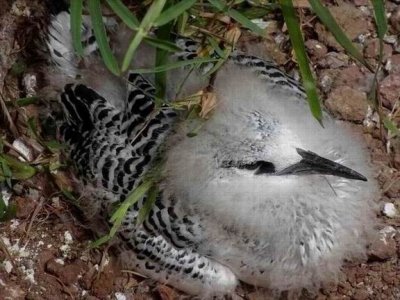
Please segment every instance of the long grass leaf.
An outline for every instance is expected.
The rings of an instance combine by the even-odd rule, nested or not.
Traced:
[[[28,164],[17,159],[10,155],[6,154],[0,154],[0,159],[2,163],[3,167],[2,171],[0,171],[0,176],[9,177],[13,179],[21,180],[25,180],[28,179],[36,174],[36,169]]]
[[[167,74],[165,70],[161,72],[155,73],[156,100],[155,101],[157,107],[161,106],[161,99],[163,99],[165,95],[167,82]],[[169,53],[162,49],[158,48],[156,51],[156,55],[155,68],[163,65],[168,64],[169,58]],[[172,21],[160,27],[157,32],[157,37],[164,40],[171,39],[171,32],[173,25]]]
[[[9,188],[12,188],[11,180],[12,176],[12,172],[10,168],[5,160],[1,155],[0,157],[0,181],[1,181],[5,180]]]
[[[387,21],[385,11],[384,2],[381,0],[371,0],[374,10],[375,19],[377,28],[378,38],[383,39],[388,29]]]
[[[0,221],[2,221],[7,208],[7,206],[4,201],[2,197],[2,195],[0,192]]]
[[[238,11],[234,9],[228,7],[225,3],[220,0],[208,0],[208,2],[214,6],[214,7],[223,12],[238,22],[244,27],[248,28],[249,29],[253,32],[261,36],[265,35],[265,31],[255,24],[253,22]]]
[[[133,30],[137,30],[139,26],[140,23],[136,17],[130,10],[130,9],[123,4],[121,0],[107,0],[107,3],[110,7],[121,19],[129,28]]]
[[[36,96],[34,96],[30,97],[20,98],[16,100],[16,104],[20,107],[26,106],[37,103],[40,99],[40,98]]]
[[[328,9],[318,0],[309,0],[309,4],[310,3],[313,10],[321,21],[328,29],[332,33],[336,40],[351,56],[357,60],[367,68],[372,71],[373,71],[372,67],[368,63],[360,52],[354,45],[337,23],[332,15]]]
[[[153,184],[152,180],[149,179],[145,181],[135,189],[119,207],[115,212],[110,219],[110,221],[114,223],[122,217],[124,217],[128,208],[138,201],[143,197],[144,197]]]
[[[293,4],[291,0],[280,0],[280,3],[284,18],[287,25],[289,34],[293,48],[295,52],[301,75],[303,83],[308,99],[309,106],[313,116],[322,124],[322,113],[314,79],[311,72],[304,44],[304,41],[300,30],[300,26],[296,16],[295,10]]]
[[[154,24],[156,26],[162,26],[177,18],[180,15],[186,11],[195,4],[197,0],[185,0],[178,2],[176,5],[172,6],[167,9],[162,13],[160,15],[155,21]]]
[[[144,74],[161,72],[173,69],[180,68],[184,67],[189,65],[206,63],[210,62],[214,62],[218,61],[218,59],[210,58],[195,58],[190,60],[184,61],[179,61],[160,66],[150,69],[135,69],[134,72],[140,74]]]
[[[390,131],[393,137],[400,136],[400,129],[396,127],[395,123],[391,120],[389,118],[385,117],[383,120],[383,123],[386,128]]]
[[[83,56],[83,48],[81,39],[82,29],[82,18],[83,0],[72,0],[70,6],[70,24],[73,46],[76,52],[79,56]]]
[[[120,72],[117,61],[111,50],[107,37],[106,32],[103,21],[101,9],[101,4],[100,0],[89,0],[88,3],[88,7],[92,22],[94,34],[102,57],[104,62],[107,67],[113,74],[118,75],[120,74]]]
[[[144,40],[146,43],[156,48],[162,49],[169,52],[174,52],[181,51],[181,48],[180,48],[174,43],[167,40],[165,40],[157,38],[149,37],[145,37]]]
[[[229,9],[227,12],[228,15],[238,22],[244,27],[245,27],[249,29],[254,33],[258,34],[260,36],[265,36],[265,31],[246,17],[236,10],[232,9]]]
[[[90,247],[97,247],[113,238],[121,225],[123,220],[127,213],[129,208],[135,203],[145,196],[145,195],[153,185],[153,181],[149,179],[145,181],[134,190],[127,198],[117,209],[113,214],[110,219],[113,225],[108,234],[102,237],[91,244]]]
[[[141,23],[137,30],[137,32],[135,36],[131,42],[125,55],[123,60],[122,67],[122,71],[124,72],[128,69],[133,58],[135,52],[137,48],[141,42],[153,25],[155,20],[159,17],[164,6],[167,0],[155,0],[152,4],[148,10]]]
[[[372,3],[374,8],[374,13],[378,36],[379,38],[379,65],[378,63],[376,74],[381,66],[383,57],[383,51],[384,43],[383,39],[388,29],[386,16],[385,13],[385,9],[384,4],[382,0],[371,0]]]
[[[139,211],[136,224],[139,225],[143,223],[143,222],[149,214],[157,198],[158,192],[159,191],[155,188],[154,188],[149,191],[148,196],[143,206],[142,207]]]

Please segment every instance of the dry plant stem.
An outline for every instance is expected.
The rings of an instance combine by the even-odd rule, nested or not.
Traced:
[[[230,17],[226,16],[222,16],[214,13],[206,12],[200,12],[199,15],[201,17],[207,18],[220,21],[221,22],[227,24],[227,25],[231,23]]]
[[[7,247],[1,238],[0,239],[0,250],[2,250],[4,252],[8,259],[11,263],[14,268],[15,266],[14,261]]]
[[[131,270],[126,270],[124,269],[120,271],[123,273],[132,274],[136,276],[138,276],[145,279],[146,279],[150,278],[142,274]]]
[[[99,270],[96,276],[97,278],[98,279],[103,271],[106,264],[107,259],[108,255],[108,249],[110,248],[110,244],[108,244],[105,248],[102,253],[102,256],[99,267]]]
[[[36,217],[41,209],[44,203],[45,199],[45,197],[41,197],[41,198],[33,213],[32,214],[31,219],[28,226],[26,233],[26,236],[29,241],[29,235],[32,228],[33,223],[36,218]]]
[[[192,28],[198,30],[198,31],[214,37],[223,41],[223,42],[227,42],[225,38],[210,31],[206,29],[198,27],[194,25],[188,25]]]
[[[16,138],[19,136],[19,133],[17,129],[6,106],[5,100],[3,95],[1,91],[0,93],[0,106],[2,114],[4,119],[8,124],[8,128],[11,132],[15,139]]]
[[[58,277],[47,272],[46,271],[46,275],[53,277],[63,288],[63,290],[62,291],[68,295],[71,299],[75,299],[71,293],[67,288],[66,286]]]

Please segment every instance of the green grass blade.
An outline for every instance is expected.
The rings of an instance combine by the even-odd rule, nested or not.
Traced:
[[[147,199],[143,206],[139,211],[137,220],[136,224],[139,225],[143,223],[143,222],[149,214],[157,198],[158,192],[159,191],[155,188],[154,188],[149,191]]]
[[[395,123],[393,121],[386,117],[384,117],[383,122],[384,126],[390,131],[393,137],[400,136],[400,129],[396,127]]]
[[[153,185],[153,181],[149,179],[145,181],[134,190],[127,198],[117,209],[111,217],[110,220],[113,224],[113,225],[108,234],[95,241],[89,247],[93,248],[97,247],[113,238],[121,225],[123,220],[126,215],[129,208],[135,203],[145,196],[145,195]]]
[[[79,56],[83,56],[83,48],[81,38],[82,18],[83,0],[71,0],[70,9],[70,24],[73,46],[76,52]]]
[[[37,103],[40,99],[40,98],[36,96],[31,96],[33,97],[28,97],[20,98],[16,100],[16,104],[20,107],[26,106]]]
[[[0,221],[4,220],[3,219],[3,217],[5,214],[7,207],[2,197],[2,195],[0,192]]]
[[[4,214],[1,219],[1,221],[7,221],[12,219],[16,217],[17,208],[15,204],[9,204],[6,209]]]
[[[186,12],[185,12],[179,16],[177,21],[176,28],[178,34],[181,35],[185,35],[185,31],[188,23],[189,18],[189,14]]]
[[[4,181],[5,180],[9,188],[12,188],[11,180],[12,176],[12,172],[6,161],[3,157],[4,154],[3,153],[0,157],[0,181]]]
[[[0,177],[8,177],[14,179],[21,180],[25,180],[30,178],[36,174],[36,169],[25,162],[23,162],[17,159],[10,155],[6,154],[0,154],[0,162],[2,165],[2,170],[0,170]]]
[[[378,37],[383,40],[383,38],[386,33],[388,29],[387,21],[385,11],[384,2],[381,0],[371,0],[374,10],[375,19],[377,28]]]
[[[139,26],[140,23],[136,17],[129,9],[129,8],[124,5],[121,0],[107,0],[107,3],[110,7],[117,15],[129,28],[133,30],[137,30]]]
[[[141,23],[137,30],[137,32],[135,36],[131,42],[125,55],[123,60],[122,67],[122,71],[124,72],[128,69],[133,58],[135,52],[137,48],[141,42],[153,25],[155,20],[159,17],[164,6],[167,0],[155,0],[152,4],[148,10]]]
[[[381,66],[383,57],[383,51],[384,43],[383,39],[388,29],[387,21],[385,13],[385,9],[384,4],[382,0],[371,0],[372,3],[374,8],[374,13],[378,36],[379,38],[379,65],[378,63],[376,74]]]
[[[146,43],[156,48],[157,48],[170,52],[174,52],[181,51],[181,48],[180,48],[174,43],[167,40],[159,39],[160,38],[145,37],[144,40]]]
[[[242,14],[249,19],[256,19],[265,17],[268,13],[272,12],[273,10],[277,8],[279,9],[279,7],[275,7],[275,5],[270,4],[266,4],[269,6],[267,7],[251,7],[241,11]]]
[[[210,44],[214,50],[220,57],[224,57],[225,55],[225,54],[224,50],[222,50],[218,43],[216,39],[210,36],[208,37],[207,38],[207,39]]]
[[[220,0],[208,0],[208,2],[214,6],[214,7],[223,12],[235,20],[243,26],[249,29],[253,32],[261,36],[265,36],[265,31],[255,24],[253,22],[238,11],[234,9],[232,9],[225,5],[225,3]]]
[[[328,29],[332,33],[336,40],[350,55],[361,63],[366,67],[373,72],[373,70],[366,60],[365,60],[363,56],[350,40],[337,23],[332,15],[328,9],[324,6],[322,4],[319,0],[309,0],[309,4],[310,3],[313,10],[321,21]]]
[[[107,37],[106,32],[103,21],[101,9],[101,4],[100,0],[89,0],[88,3],[88,7],[92,22],[94,34],[102,57],[104,62],[107,67],[113,74],[118,75],[120,74],[120,72],[117,61],[110,48]]]
[[[156,26],[162,26],[174,20],[180,15],[186,11],[195,4],[197,0],[185,0],[178,2],[176,5],[172,6],[167,9],[162,13],[160,15],[155,21],[154,24]]]
[[[261,36],[265,36],[265,34],[264,30],[259,27],[259,26],[255,24],[249,19],[236,10],[232,9],[227,10],[227,14],[242,25],[242,26],[247,28],[251,30],[252,32],[257,34]]]
[[[150,69],[135,69],[134,72],[140,74],[144,74],[162,72],[173,69],[186,67],[186,66],[195,64],[199,64],[218,61],[218,59],[210,58],[195,58],[190,60],[184,61],[179,61],[172,63],[167,64]]]
[[[156,100],[155,101],[157,107],[161,106],[161,99],[163,99],[165,95],[167,82],[167,74],[165,70],[161,72],[155,73]],[[169,58],[169,53],[163,49],[158,48],[156,51],[156,55],[155,68],[163,65],[168,64]],[[173,27],[173,23],[171,22],[160,27],[157,32],[157,36],[159,39],[166,40],[171,39],[171,32]]]
[[[300,26],[296,16],[295,10],[293,4],[291,0],[280,0],[280,3],[284,18],[287,25],[289,34],[293,48],[295,52],[301,75],[303,83],[308,99],[309,106],[313,116],[322,124],[322,113],[314,79],[311,72],[306,52],[302,35],[300,30]]]

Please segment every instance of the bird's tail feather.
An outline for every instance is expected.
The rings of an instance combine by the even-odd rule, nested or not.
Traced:
[[[48,39],[47,44],[51,57],[52,62],[66,75],[73,78],[77,76],[78,65],[81,59],[81,58],[76,55],[71,35],[70,15],[68,12],[64,11],[52,17],[51,23],[48,29]],[[82,33],[81,40],[83,47],[84,57],[87,57],[93,53],[98,49],[89,18],[84,15],[82,26]]]
[[[143,231],[135,231],[127,230],[120,233],[121,238],[126,242],[127,250],[122,252],[121,259],[124,265],[130,268],[134,268],[141,273],[166,284],[170,284],[187,293],[200,295],[207,299],[211,298],[216,295],[223,295],[233,292],[237,284],[237,279],[230,269],[215,261],[204,256],[198,254],[188,249],[177,249],[171,246],[161,235],[155,236],[150,235]]]

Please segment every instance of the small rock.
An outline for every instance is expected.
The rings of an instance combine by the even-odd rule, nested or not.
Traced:
[[[332,74],[326,73],[328,74],[324,74],[320,76],[319,77],[319,84],[321,89],[324,93],[328,93],[332,88],[332,87],[334,80]]]
[[[328,52],[323,58],[318,61],[318,65],[323,68],[331,68],[336,69],[338,68],[347,66],[349,62],[349,58],[346,54],[342,53],[332,52]]]
[[[398,212],[394,204],[392,203],[385,203],[383,206],[382,211],[383,215],[388,216],[386,217],[392,218],[396,217],[398,214]]]
[[[394,238],[397,231],[391,226],[387,226],[379,231],[379,236],[375,238],[369,246],[368,255],[371,260],[376,260],[380,261],[389,259],[396,256],[397,247],[396,242]]]
[[[372,24],[369,20],[369,18],[366,18],[362,10],[353,5],[352,3],[343,2],[337,6],[330,6],[329,10],[333,16],[336,21],[350,39],[353,40],[361,34],[367,34],[371,28]],[[326,45],[334,48],[340,51],[342,48],[331,33],[330,33],[322,24],[316,23],[315,30],[318,36],[318,40],[319,40]]]
[[[3,263],[4,270],[8,273],[10,273],[12,271],[13,267],[12,263],[8,260],[4,260]]]
[[[115,295],[116,300],[127,300],[127,299],[126,295],[120,292],[116,292]]]
[[[400,95],[400,73],[395,73],[397,74],[391,74],[381,81],[380,86],[380,94],[382,95],[383,101],[383,105],[387,107],[388,109],[392,109],[398,99],[399,99]]]
[[[400,154],[400,150],[398,150],[399,152],[396,152],[393,160],[394,162],[394,167],[400,170]]]
[[[46,271],[56,276],[66,285],[70,285],[75,284],[78,280],[79,275],[83,273],[85,268],[81,261],[77,260],[70,264],[66,265],[60,264],[59,260],[55,259],[52,259],[46,263]]]
[[[385,65],[385,70],[391,74],[396,73],[400,73],[400,54],[396,54],[388,58],[388,59]]]
[[[378,177],[378,181],[380,182],[385,195],[390,198],[399,198],[400,196],[400,180],[397,179],[400,178],[400,172],[395,169],[388,167],[384,167],[380,173]]]
[[[36,207],[37,203],[33,200],[29,198],[26,198],[17,196],[13,199],[16,205],[16,217],[21,219],[25,219],[29,217]]]
[[[354,4],[357,6],[365,6],[369,4],[369,1],[367,0],[354,0]]]
[[[111,268],[105,268],[99,277],[95,279],[92,283],[91,290],[93,295],[99,298],[106,298],[112,292],[114,283],[113,282],[114,277],[115,279],[115,274],[112,270]]]
[[[275,297],[272,296],[270,292],[266,290],[261,289],[254,292],[248,294],[247,297],[250,300],[273,300]]]
[[[14,283],[10,282],[0,289],[1,293],[1,299],[25,299],[27,291],[25,289]]]
[[[78,280],[79,275],[83,272],[82,267],[76,264],[71,264],[66,266],[65,266],[62,271],[62,273],[59,277],[62,282],[66,285],[70,285],[75,284]]]
[[[353,299],[356,300],[364,300],[369,298],[369,294],[366,290],[362,289],[357,289],[359,290],[356,290],[353,296]]]
[[[371,89],[373,78],[372,74],[366,74],[356,65],[352,65],[345,68],[339,70],[338,75],[335,79],[334,86],[337,87],[344,86],[348,86],[356,89],[360,91],[368,93]]]
[[[54,275],[58,277],[62,272],[63,268],[63,265],[59,263],[54,259],[50,259],[46,264],[45,268],[46,272],[47,272]]]
[[[84,274],[80,280],[80,282],[81,286],[87,290],[90,290],[96,273],[96,269],[93,267],[92,267]]]
[[[387,283],[388,284],[394,284],[395,281],[397,276],[396,273],[397,272],[384,272],[383,271],[382,276],[383,281]]]
[[[327,47],[318,41],[310,39],[305,42],[305,47],[306,45],[309,54],[315,58],[318,59],[322,58],[327,52]]]
[[[329,110],[340,117],[345,120],[351,121],[362,122],[367,112],[368,108],[367,97],[366,93],[356,90],[347,86],[343,86],[335,89],[331,93],[325,103],[325,104]]]
[[[399,32],[400,30],[400,7],[398,7],[391,15],[389,21],[390,23],[397,32]]]
[[[368,41],[366,46],[364,50],[364,53],[365,57],[370,58],[378,58],[379,52],[380,43],[379,39],[375,38]],[[387,44],[384,43],[383,48],[383,60],[386,61],[391,55],[393,50],[391,46]]]

